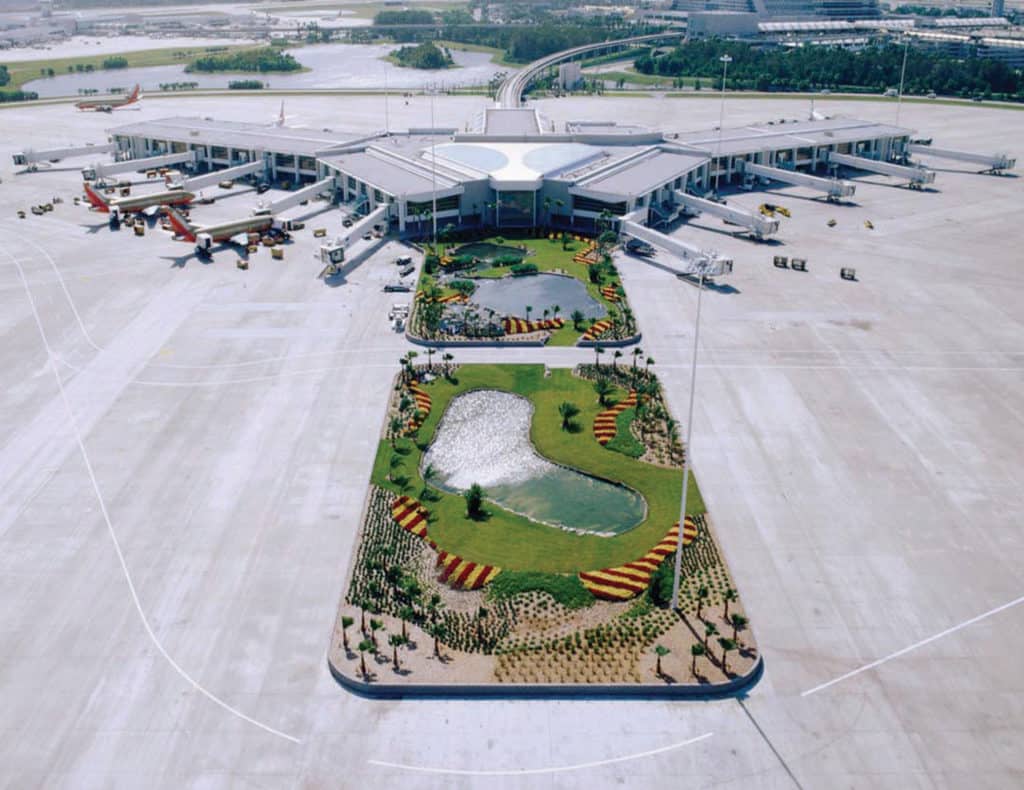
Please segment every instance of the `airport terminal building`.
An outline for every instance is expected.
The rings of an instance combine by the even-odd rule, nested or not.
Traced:
[[[911,131],[879,123],[839,118],[769,123],[747,127],[668,134],[632,125],[601,122],[569,122],[560,130],[531,108],[489,108],[465,130],[434,128],[358,136],[328,129],[314,130],[196,118],[176,117],[119,126],[109,131],[122,157],[137,159],[178,152],[194,152],[194,169],[202,173],[264,160],[266,178],[295,185],[323,183],[337,202],[362,215],[383,207],[391,228],[402,233],[430,220],[435,204],[438,222],[464,227],[484,224],[506,229],[548,225],[589,230],[601,216],[630,216],[653,228],[679,214],[680,194],[705,195],[717,185],[753,179],[744,163],[764,165],[780,172],[793,170],[829,176],[830,154],[845,154],[884,162],[903,158]]]

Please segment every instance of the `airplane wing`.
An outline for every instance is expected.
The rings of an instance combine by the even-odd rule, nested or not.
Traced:
[[[159,213],[161,209],[160,205],[155,205],[143,209],[142,213],[147,217],[152,217]]]
[[[231,237],[229,241],[233,244],[241,246],[247,246],[248,242],[248,232],[242,232]]]

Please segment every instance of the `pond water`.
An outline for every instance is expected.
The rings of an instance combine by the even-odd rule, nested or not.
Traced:
[[[501,245],[489,242],[475,242],[462,245],[453,251],[453,255],[458,256],[467,255],[486,260],[492,260],[500,256],[504,256],[515,255],[522,259],[527,254],[519,248],[505,245]]]
[[[534,307],[530,318],[541,318],[544,310],[559,305],[561,317],[569,317],[573,311],[578,310],[587,318],[601,318],[607,311],[603,304],[589,294],[583,283],[572,277],[543,273],[536,275],[495,279],[482,279],[474,280],[477,286],[472,301],[484,308],[493,310],[499,315],[525,318],[527,305]]]
[[[491,62],[489,53],[450,51],[457,66],[450,69],[430,71],[399,67],[383,59],[398,45],[321,44],[287,50],[311,71],[295,73],[185,73],[185,64],[121,69],[59,75],[30,81],[23,90],[34,91],[42,98],[77,95],[80,89],[96,89],[103,94],[113,88],[129,89],[138,82],[144,91],[157,91],[162,83],[197,82],[199,88],[227,88],[229,82],[239,80],[261,80],[266,87],[277,89],[383,88],[387,73],[387,86],[394,90],[417,90],[427,87],[446,89],[486,84],[493,75],[504,69]]]
[[[423,458],[423,468],[431,464],[438,475],[432,483],[451,493],[462,493],[475,482],[483,487],[489,500],[504,508],[550,526],[604,536],[620,534],[636,526],[645,518],[645,501],[634,491],[555,464],[537,454],[528,437],[534,408],[528,399],[518,395],[492,390],[481,390],[462,394],[453,399],[438,426],[433,442]]]

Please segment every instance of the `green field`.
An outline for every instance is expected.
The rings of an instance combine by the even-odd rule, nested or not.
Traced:
[[[401,475],[409,478],[405,491],[388,480],[389,462],[396,453],[387,441],[380,442],[371,482],[393,491],[419,497],[425,485],[419,471],[421,457],[430,442],[448,404],[458,394],[477,389],[498,389],[527,397],[535,408],[530,438],[539,453],[553,461],[603,479],[619,482],[642,494],[648,506],[647,517],[638,527],[612,538],[576,534],[531,521],[488,502],[489,518],[480,522],[467,518],[464,498],[437,491],[438,501],[425,503],[433,515],[428,532],[440,548],[472,561],[512,570],[569,573],[615,566],[638,559],[655,545],[678,520],[682,477],[678,470],[653,466],[601,447],[592,435],[593,419],[601,409],[591,382],[575,377],[569,369],[552,369],[548,378],[540,365],[464,365],[457,370],[455,383],[440,378],[425,387],[432,399],[432,411],[421,427],[415,443],[407,438],[397,443],[402,462]],[[580,406],[579,433],[563,432],[557,406],[565,400]],[[687,511],[702,514],[705,509],[696,483],[691,476]]]
[[[102,69],[103,60],[113,57],[124,57],[128,62],[126,68],[172,65],[185,65],[195,58],[209,54],[209,49],[215,49],[220,54],[263,48],[259,45],[241,45],[237,46],[218,47],[166,48],[123,53],[107,53],[99,55],[44,59],[7,64],[11,80],[2,90],[9,91],[20,90],[25,83],[43,77],[41,70],[52,68],[57,76],[68,74],[68,67],[92,65],[96,73],[108,74],[114,78],[121,69]],[[184,73],[180,80],[187,81],[190,77]],[[0,63],[4,63],[1,55]]]

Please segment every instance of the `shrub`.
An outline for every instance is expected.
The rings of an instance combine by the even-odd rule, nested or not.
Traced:
[[[475,292],[476,286],[473,280],[459,279],[457,280],[453,280],[450,284],[451,288],[466,296],[470,296]]]
[[[439,264],[439,257],[433,253],[429,253],[425,255],[424,262],[424,269],[427,274],[431,274],[435,273]]]
[[[670,605],[671,601],[674,571],[674,553],[668,555],[657,568],[652,576],[648,592],[651,600],[656,606],[666,607]]]
[[[537,265],[532,263],[519,263],[511,266],[511,272],[513,276],[525,276],[537,274],[538,269]]]
[[[504,570],[488,586],[488,595],[497,600],[510,598],[518,594],[533,591],[545,592],[565,607],[571,609],[585,608],[593,604],[595,600],[576,575],[569,575],[524,571],[512,571]]]
[[[479,520],[486,514],[483,508],[483,501],[486,493],[482,487],[477,483],[473,483],[467,491],[464,496],[467,506],[467,513],[470,519]]]

